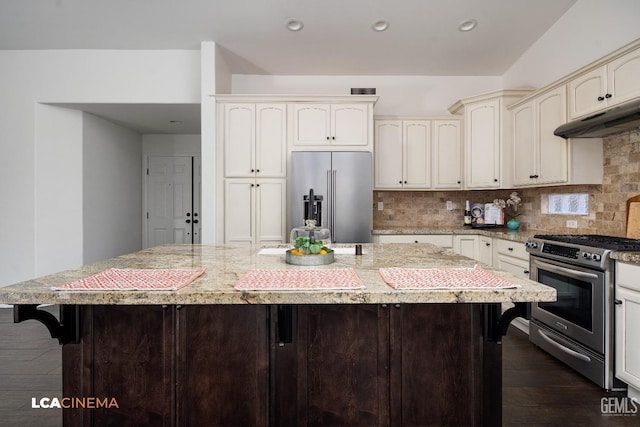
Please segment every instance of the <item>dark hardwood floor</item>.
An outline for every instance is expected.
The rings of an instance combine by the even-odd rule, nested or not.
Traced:
[[[595,385],[531,344],[526,334],[512,327],[503,342],[503,426],[640,426],[640,416],[604,416],[601,412],[601,398],[606,397],[621,397],[625,393],[608,393]],[[52,427],[61,425],[61,409],[32,409],[32,398],[51,397],[62,398],[61,383],[61,352],[57,340],[51,339],[45,327],[33,320],[17,324],[13,324],[13,310],[0,308],[0,426]],[[57,307],[47,307],[49,311],[57,315]]]

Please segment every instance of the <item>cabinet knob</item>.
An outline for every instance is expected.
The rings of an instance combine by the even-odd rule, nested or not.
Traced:
[[[256,169],[256,172],[258,173],[261,171],[258,169]]]
[[[330,137],[328,136],[325,138],[328,140],[330,140]]]
[[[458,179],[457,184],[461,184],[461,181],[459,180]]]
[[[199,220],[195,219],[193,221],[194,224],[198,224],[199,222]]]
[[[400,179],[399,184],[402,184],[402,181]]]
[[[529,175],[529,178],[532,179],[534,178],[534,175]]]
[[[615,299],[614,302],[615,305],[622,305],[622,301],[618,299]]]
[[[418,240],[415,240],[414,243],[419,243]]]
[[[530,271],[528,270],[524,270],[523,273],[527,275],[531,274],[530,273]]]
[[[494,182],[498,182],[498,179],[496,178],[494,178]]]
[[[491,244],[487,242],[484,244],[488,247],[492,245]]]
[[[336,139],[334,135],[332,138],[334,141]]]
[[[191,223],[191,220],[187,219],[185,222],[188,224]]]
[[[253,183],[249,186],[254,187],[254,184]]]
[[[256,184],[256,187],[259,187],[260,185],[261,184]]]
[[[612,97],[612,94],[607,93],[605,96],[606,99],[608,99]]]
[[[598,96],[597,99],[597,101],[601,102],[602,101],[605,99],[603,96]]]
[[[405,179],[404,184],[407,184],[407,181]]]
[[[515,249],[513,247],[509,247],[508,249],[509,251],[513,251]]]
[[[253,173],[256,171],[253,169],[251,169],[251,172]]]

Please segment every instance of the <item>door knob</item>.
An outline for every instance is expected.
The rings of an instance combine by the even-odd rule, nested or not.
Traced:
[[[187,224],[191,223],[191,221],[192,220],[188,219],[185,221]]]
[[[199,220],[195,219],[193,221],[194,225],[195,224],[199,223]]]

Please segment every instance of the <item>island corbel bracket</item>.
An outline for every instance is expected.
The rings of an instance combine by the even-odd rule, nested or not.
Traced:
[[[502,337],[506,335],[510,323],[517,317],[521,317],[525,319],[530,319],[530,307],[529,303],[523,302],[515,302],[513,307],[508,309],[503,313],[501,314],[501,304],[485,304],[485,339],[494,342],[501,343]]]
[[[60,321],[51,313],[38,309],[38,305],[34,304],[28,304],[24,305],[14,305],[14,323],[19,323],[26,320],[37,320],[47,327],[52,338],[57,338],[60,344],[78,343],[80,338],[79,323],[79,306],[75,305],[64,305],[60,306]]]

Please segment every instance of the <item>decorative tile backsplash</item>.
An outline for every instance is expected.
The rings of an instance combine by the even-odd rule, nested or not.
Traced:
[[[523,229],[552,233],[594,233],[618,236],[624,236],[626,232],[626,200],[631,197],[640,194],[640,129],[603,138],[603,185],[556,186],[536,188],[522,188],[510,190],[456,191],[374,191],[374,209],[373,216],[374,228],[438,228],[457,227],[463,224],[463,213],[466,199],[473,203],[488,203],[497,198],[506,199],[512,191],[517,191],[522,200],[519,219]],[[542,213],[543,200],[547,195],[559,193],[589,193],[589,214],[585,216],[581,215],[556,215]],[[566,228],[567,219],[577,221],[578,228]],[[454,210],[450,211],[446,210],[446,201],[452,201]],[[378,202],[383,202],[383,211],[377,210]]]

